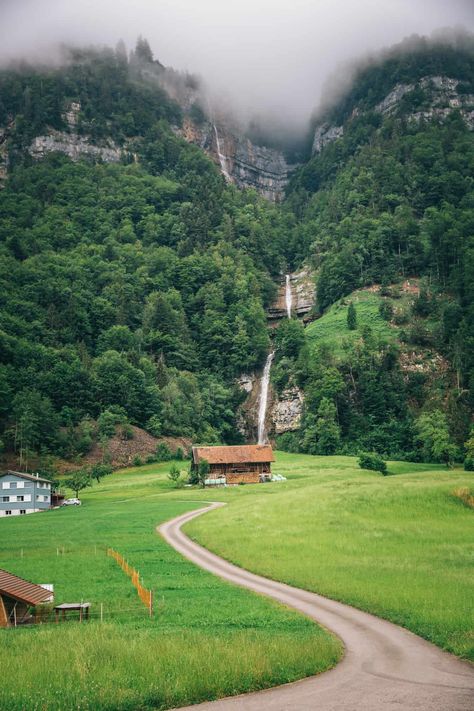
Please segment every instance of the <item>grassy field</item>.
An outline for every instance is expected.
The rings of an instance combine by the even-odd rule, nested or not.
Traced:
[[[378,337],[391,341],[397,340],[399,329],[389,324],[379,313],[379,306],[383,298],[377,294],[363,290],[359,290],[332,305],[323,316],[307,326],[306,333],[309,343],[315,345],[326,345],[331,347],[331,351],[337,354],[342,353],[344,341],[352,342],[361,337],[361,331],[364,326],[369,326]],[[352,331],[348,329],[347,322],[348,305],[351,300],[355,305],[357,317],[357,328]],[[406,297],[394,301],[396,307],[401,308],[405,305]]]
[[[0,521],[0,566],[39,583],[54,583],[57,601],[91,601],[94,620],[87,624],[44,625],[40,627],[0,631],[0,666],[2,673],[0,708],[10,711],[61,710],[128,711],[142,709],[162,709],[290,681],[326,669],[338,660],[341,650],[338,642],[307,619],[268,600],[225,583],[193,566],[167,546],[155,532],[156,524],[200,505],[196,499],[209,497],[209,492],[173,490],[165,475],[169,465],[154,465],[109,476],[98,486],[82,493],[83,506]],[[140,571],[145,586],[155,589],[156,615],[150,620],[129,579],[104,551],[109,545],[118,550]],[[101,602],[104,610],[104,623],[97,619]]]
[[[288,477],[288,482],[257,487],[238,487],[245,490],[231,497],[232,504],[191,522],[186,528],[188,534],[224,557],[257,573],[349,603],[400,624],[455,654],[474,660],[474,512],[452,495],[454,488],[472,485],[472,475],[459,470],[449,471],[437,466],[389,463],[389,471],[397,476],[382,477],[376,473],[358,470],[354,457],[317,457],[279,453],[274,470]]]
[[[473,512],[451,493],[455,489],[472,486],[472,475],[429,465],[389,463],[390,477],[360,470],[352,457],[316,457],[278,453],[274,471],[287,475],[288,482],[214,490],[172,489],[166,475],[169,465],[150,465],[115,473],[82,494],[83,507],[0,521],[0,566],[38,582],[54,583],[57,601],[89,600],[97,616],[101,602],[104,606],[104,622],[0,631],[0,708],[15,711],[86,709],[102,711],[125,711],[165,708],[289,681],[334,665],[341,652],[339,643],[308,620],[265,599],[229,585],[196,568],[170,549],[154,531],[157,524],[212,498],[229,504],[187,525],[189,534],[226,558],[262,574],[340,599],[399,623],[459,655],[473,659],[473,559]],[[144,584],[156,591],[156,615],[151,623],[128,578],[105,552],[107,545],[116,548],[140,571]]]

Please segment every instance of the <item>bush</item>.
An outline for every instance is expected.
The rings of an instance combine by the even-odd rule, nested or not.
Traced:
[[[151,454],[146,457],[146,464],[151,464],[157,462],[156,455]]]
[[[174,458],[179,461],[181,461],[185,459],[185,457],[183,449],[180,447],[178,447],[175,452],[174,454]]]
[[[383,475],[387,475],[388,473],[386,464],[382,457],[376,453],[363,453],[359,455],[358,463],[360,468],[369,470],[378,471]]]
[[[391,321],[393,314],[393,307],[390,301],[384,299],[379,306],[379,313],[382,318],[386,321]]]
[[[160,443],[156,449],[156,462],[163,462],[172,460],[174,457],[166,443]]]
[[[173,464],[170,469],[168,476],[169,480],[174,483],[175,488],[180,488],[183,486],[183,482],[181,478],[181,472],[177,465]]]
[[[467,456],[464,461],[464,470],[469,472],[474,471],[474,457],[468,456]]]
[[[140,456],[136,455],[133,459],[132,464],[136,467],[142,466],[143,462]]]

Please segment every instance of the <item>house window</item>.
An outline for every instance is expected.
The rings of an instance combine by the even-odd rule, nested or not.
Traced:
[[[22,495],[18,495],[16,498],[17,502],[24,502],[24,496]]]
[[[5,513],[5,515],[12,515],[12,511],[10,510],[6,510]]]
[[[5,489],[9,489],[10,487],[10,482],[8,481],[2,483],[2,488]]]
[[[20,509],[20,515],[24,515],[26,514],[26,510],[24,509]]]
[[[15,481],[11,481],[10,484],[10,488],[12,488],[16,489],[17,487],[17,482]]]
[[[2,499],[3,502],[8,502],[10,501],[10,497],[8,496],[3,496]]]
[[[25,483],[24,481],[20,481],[18,482],[17,483],[17,488],[23,488],[25,487]]]

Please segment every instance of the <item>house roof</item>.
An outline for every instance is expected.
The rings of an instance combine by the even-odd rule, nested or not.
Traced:
[[[192,448],[193,458],[194,463],[197,464],[204,459],[211,464],[238,463],[255,463],[274,462],[274,457],[271,445],[239,445],[237,446],[196,446]]]
[[[29,605],[34,606],[40,603],[51,601],[54,597],[53,593],[38,585],[32,583],[10,573],[0,568],[0,593],[25,603]]]
[[[13,475],[25,479],[32,481],[37,481],[51,484],[51,481],[47,479],[26,473],[13,471],[9,469],[6,473],[0,474],[0,478],[7,475]]]

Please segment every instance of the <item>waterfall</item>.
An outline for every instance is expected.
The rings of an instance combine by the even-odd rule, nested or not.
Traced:
[[[286,307],[288,319],[291,319],[292,299],[292,292],[291,287],[290,276],[288,273],[286,276],[286,289],[285,293]]]
[[[231,177],[227,169],[227,160],[223,152],[222,154],[220,141],[216,124],[214,122],[213,125],[216,140],[217,152],[222,172],[227,181],[231,181]]]
[[[258,418],[258,444],[264,444],[266,439],[265,423],[268,397],[268,390],[271,366],[274,355],[274,351],[269,353],[266,361],[261,382],[261,383]]]

